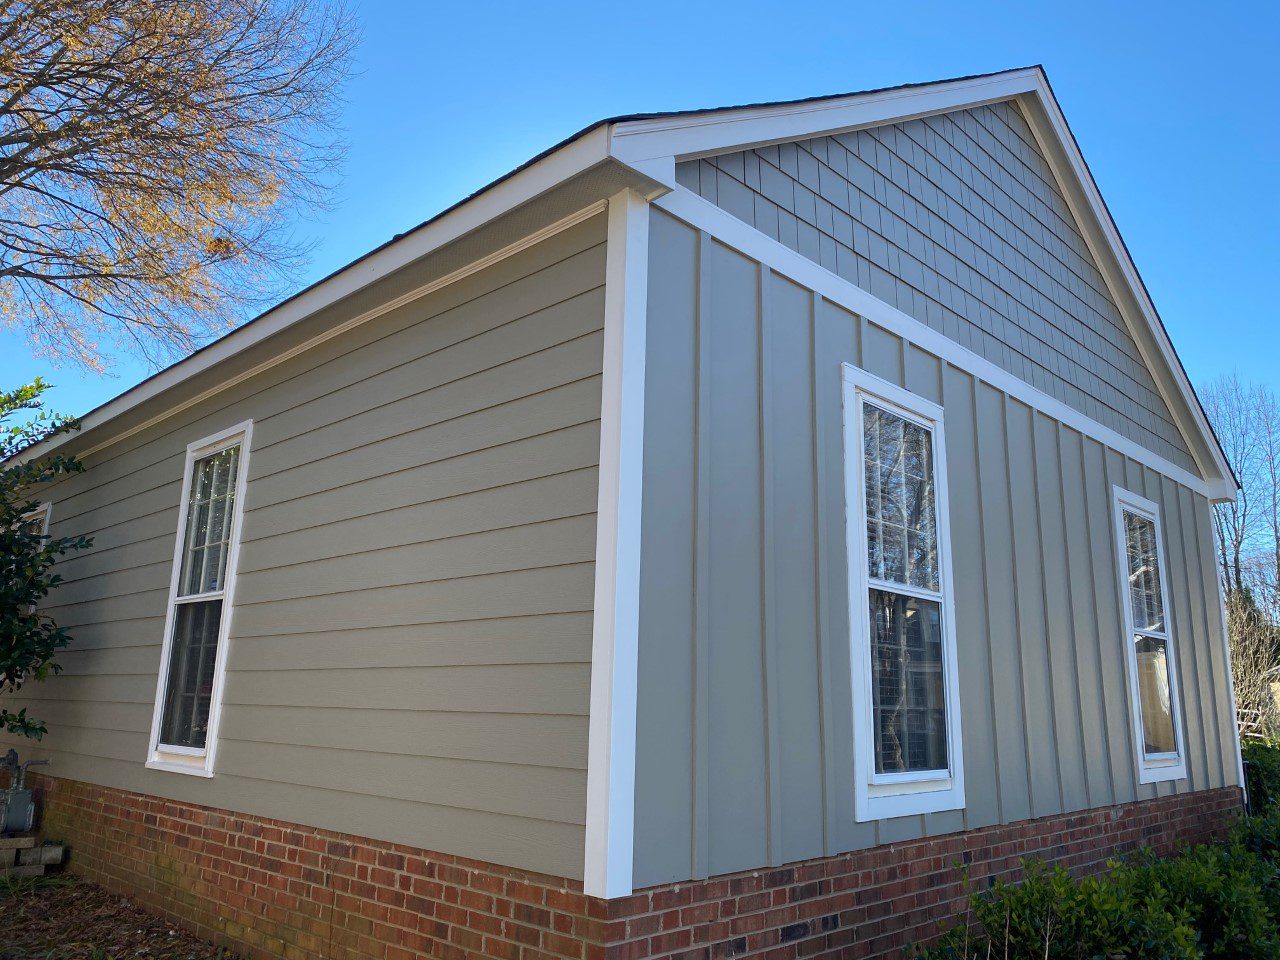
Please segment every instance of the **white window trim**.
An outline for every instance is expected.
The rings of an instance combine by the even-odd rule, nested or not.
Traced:
[[[40,536],[48,536],[51,520],[52,502],[46,501],[41,503],[36,507],[26,512],[23,517],[24,521],[29,522],[38,519],[40,524]]]
[[[192,443],[187,447],[162,651],[146,767],[153,769],[212,778],[217,746],[228,642],[232,617],[252,432],[252,421],[248,420]],[[186,544],[188,509],[195,461],[235,445],[241,446],[235,483],[235,499],[227,563],[224,577],[223,606],[218,638],[206,744],[203,749],[161,744],[160,739],[184,551]]]
[[[1113,488],[1113,507],[1117,565],[1124,630],[1123,638],[1134,753],[1139,782],[1145,784],[1185,779],[1188,775],[1181,702],[1177,644],[1169,603],[1163,531],[1158,504],[1116,484]],[[1137,632],[1134,625],[1128,576],[1127,535],[1124,522],[1125,511],[1150,519],[1154,524],[1161,597],[1165,626],[1164,632],[1170,678],[1170,696],[1177,752],[1150,756],[1145,753],[1141,698],[1134,636]]]
[[[964,776],[958,677],[943,411],[940,406],[850,364],[842,364],[846,521],[855,779],[855,819],[860,822],[965,808]],[[930,430],[932,440],[941,596],[944,692],[947,720],[948,771],[875,774],[872,707],[870,630],[868,590],[874,584],[867,570],[863,403],[868,402]],[[888,585],[894,592],[915,593],[910,587]]]

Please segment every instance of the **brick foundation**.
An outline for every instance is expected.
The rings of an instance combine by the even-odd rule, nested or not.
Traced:
[[[902,947],[924,942],[964,909],[968,890],[956,865],[966,864],[970,885],[980,888],[996,877],[1015,877],[1024,856],[1062,863],[1079,873],[1096,872],[1113,856],[1147,845],[1163,852],[1220,834],[1241,807],[1240,791],[1228,788],[1000,826],[698,881],[652,888],[608,903],[582,894],[581,883],[423,850],[66,780],[34,776],[44,795],[44,834],[69,844],[73,871],[133,898],[152,911],[248,958],[410,960],[414,958],[525,960],[719,960],[751,954],[773,958],[901,956]]]

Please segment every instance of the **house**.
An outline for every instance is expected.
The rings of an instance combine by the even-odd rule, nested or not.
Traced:
[[[1140,843],[1161,847],[1214,834],[1240,809],[1242,780],[1209,509],[1237,484],[1040,68],[1033,68],[828,98],[604,120],[86,416],[82,432],[61,442],[88,466],[49,491],[51,531],[93,535],[95,548],[67,561],[50,611],[74,634],[62,674],[23,692],[52,731],[43,743],[46,832],[68,841],[78,870],[251,957],[716,958],[894,954],[963,909],[966,882],[1011,874],[1026,855],[1088,871]]]

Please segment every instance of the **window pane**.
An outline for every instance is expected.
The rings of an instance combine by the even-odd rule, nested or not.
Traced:
[[[214,599],[181,604],[176,607],[174,632],[160,739],[164,745],[200,748],[205,747],[223,600]]]
[[[872,682],[876,770],[879,774],[948,769],[940,610],[939,603],[873,589],[869,591],[871,626]]]
[[[939,586],[932,450],[932,438],[928,430],[870,404],[864,404],[864,442],[866,507],[868,523],[868,573],[875,578],[936,591]]]
[[[1125,511],[1123,515],[1127,542],[1127,558],[1132,612],[1135,630],[1164,632],[1165,628],[1158,562],[1158,556],[1155,524],[1151,519]]]
[[[1171,700],[1169,667],[1166,640],[1143,636],[1135,636],[1140,696],[1144,736],[1144,749],[1147,754],[1175,753],[1177,749]]]
[[[183,596],[216,591],[225,588],[224,578],[232,518],[234,514],[235,480],[238,470],[239,446],[234,446],[197,461],[193,468],[191,498],[188,504],[188,519],[179,594]]]

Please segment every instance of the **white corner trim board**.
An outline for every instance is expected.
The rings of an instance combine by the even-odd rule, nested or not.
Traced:
[[[648,256],[648,201],[628,189],[609,199],[605,291],[605,316],[600,453],[589,730],[584,881],[585,893],[609,899],[631,893],[633,880],[634,810],[640,561]]]
[[[250,419],[191,443],[187,446],[178,515],[177,532],[153,715],[145,764],[148,768],[204,777],[213,777],[230,630],[234,611],[234,599],[253,426]],[[219,594],[222,601],[213,673],[213,680],[204,748],[170,746],[161,743],[161,729],[164,716],[184,556],[189,532],[188,515],[195,463],[199,460],[236,445],[240,447],[235,483],[225,569]]]
[[[653,201],[656,206],[754,260],[812,290],[828,300],[888,330],[1039,411],[1212,500],[1234,497],[1235,491],[1229,480],[1215,486],[1043,391],[777,241],[680,185],[669,193]]]
[[[1231,715],[1228,720],[1234,750],[1237,784],[1245,793],[1247,800],[1247,783],[1244,771],[1243,760],[1239,730],[1234,711],[1236,702],[1234,678],[1228,630],[1225,593],[1221,577],[1217,576],[1215,571],[1214,580],[1218,591],[1220,622],[1220,638],[1228,688],[1228,702],[1231,706]],[[1213,530],[1213,506],[1208,504],[1209,529]]]

